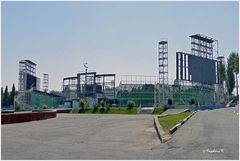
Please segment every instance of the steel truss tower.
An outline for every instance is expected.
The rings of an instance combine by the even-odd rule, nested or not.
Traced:
[[[167,40],[163,40],[158,43],[158,56],[159,72],[159,84],[165,85],[168,84],[168,42]]]
[[[45,73],[43,75],[43,90],[44,92],[48,92],[49,84],[49,75]]]
[[[155,85],[154,94],[155,106],[165,105],[167,103],[167,99],[169,98],[168,78],[168,43],[167,39],[162,39],[162,40],[158,42],[158,56],[159,74],[159,84],[157,84]]]

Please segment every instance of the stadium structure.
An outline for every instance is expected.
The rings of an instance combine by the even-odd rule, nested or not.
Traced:
[[[116,74],[99,74],[94,71],[89,72],[88,69],[87,63],[84,63],[85,71],[76,74],[76,76],[67,77],[63,78],[62,90],[60,95],[48,93],[49,89],[49,75],[45,73],[43,76],[43,90],[39,91],[40,84],[39,86],[40,79],[36,77],[36,64],[29,60],[23,60],[19,62],[19,93],[15,102],[27,107],[43,107],[43,105],[54,108],[59,107],[80,107],[79,99],[86,99],[88,102],[90,107],[92,107],[94,103],[99,103],[103,98],[108,98],[110,104],[120,107],[126,107],[129,100],[133,100],[138,107],[155,107],[167,105],[169,99],[171,99],[175,107],[179,107],[188,105],[194,102],[199,105],[203,105],[219,103],[224,103],[226,99],[227,93],[223,82],[220,77],[219,70],[220,64],[224,62],[224,57],[218,55],[218,40],[199,34],[190,35],[191,43],[191,47],[190,51],[176,51],[175,55],[176,69],[176,79],[169,79],[168,58],[168,39],[161,39],[158,43],[158,76],[132,75],[125,75],[121,76],[121,80],[118,87],[116,84]]]
[[[137,77],[129,83],[125,81],[120,81],[119,89],[117,94],[117,98],[120,103],[120,106],[126,106],[126,100],[134,100],[137,106],[162,106],[167,105],[168,99],[171,99],[174,105],[179,107],[189,105],[192,99],[198,104],[203,105],[224,102],[226,97],[226,92],[224,92],[223,85],[222,81],[220,80],[219,67],[220,64],[223,63],[223,57],[219,57],[218,52],[218,41],[212,38],[200,34],[190,35],[191,41],[191,52],[176,52],[176,79],[171,81],[168,77],[168,39],[163,39],[158,42],[158,70],[159,72],[158,81],[148,82],[148,83],[139,81],[143,78]],[[146,79],[149,76],[141,76]],[[131,78],[133,76],[128,76]]]

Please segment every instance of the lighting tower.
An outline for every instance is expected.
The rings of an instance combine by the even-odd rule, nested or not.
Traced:
[[[165,39],[161,41],[158,44],[158,56],[159,72],[159,84],[166,85],[168,84],[168,41]]]

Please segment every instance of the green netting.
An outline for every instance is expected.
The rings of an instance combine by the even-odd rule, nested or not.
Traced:
[[[119,105],[123,107],[126,107],[127,105],[127,101],[129,100],[133,100],[135,102],[135,106],[153,106],[154,104],[154,86],[152,85],[145,85],[142,87],[136,88],[132,88],[132,90],[130,91],[124,90],[120,90],[117,94],[117,98],[119,101]]]
[[[173,98],[173,103],[177,105],[180,104],[188,104],[191,99],[193,99],[201,104],[206,104],[214,102],[214,90],[206,89],[194,88],[194,87],[189,89],[183,90],[185,89],[177,90],[173,90],[172,94]]]
[[[39,92],[34,91],[30,93],[29,98],[29,106],[35,108],[42,108],[46,106],[48,108],[54,108],[58,107],[58,105],[62,103],[62,101],[61,97],[56,96],[44,93],[41,93]]]
[[[209,89],[194,87],[186,88],[188,89],[181,88],[174,86],[169,86],[167,90],[168,90],[168,96],[162,97],[160,98],[160,102],[164,102],[165,105],[167,102],[168,97],[172,98],[174,106],[175,105],[185,105],[189,104],[190,100],[193,99],[201,104],[208,104],[214,102],[214,91],[213,89]],[[141,88],[134,88],[130,91],[126,90],[122,90],[118,91],[117,96],[118,101],[120,106],[127,106],[127,102],[128,100],[132,100],[134,101],[136,106],[154,106],[154,102],[155,103],[158,101],[154,100],[154,86],[148,85],[149,86],[145,85]]]

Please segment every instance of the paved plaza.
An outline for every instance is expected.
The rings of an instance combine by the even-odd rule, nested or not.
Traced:
[[[2,159],[93,159],[239,159],[238,149],[239,145],[238,122],[239,115],[238,108],[226,108],[217,110],[201,111],[198,112],[174,134],[172,139],[165,143],[161,144],[153,125],[153,115],[122,115],[78,114],[58,114],[57,118],[46,120],[14,124],[2,125]]]

